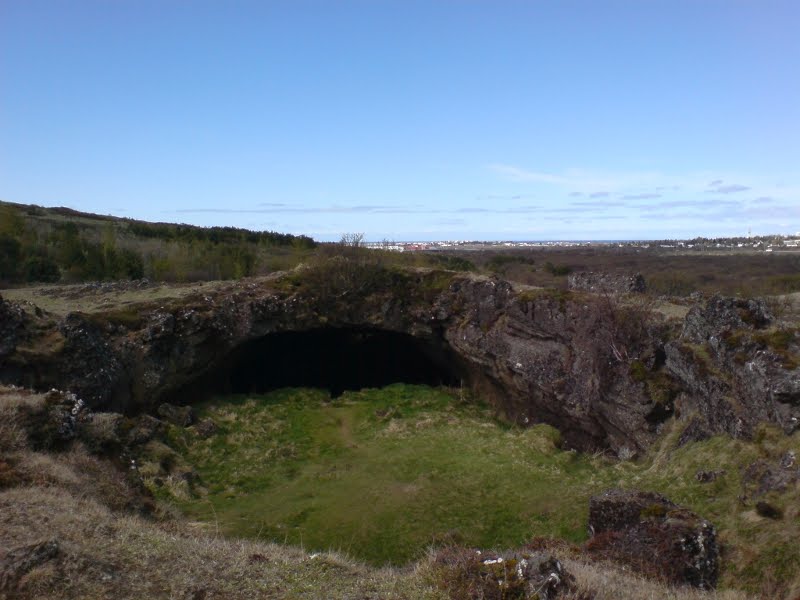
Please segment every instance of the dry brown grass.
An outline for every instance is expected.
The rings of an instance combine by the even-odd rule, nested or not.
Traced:
[[[591,593],[594,600],[746,600],[750,597],[742,592],[731,590],[708,592],[687,587],[669,587],[625,571],[616,566],[600,564],[593,564],[578,560],[566,558],[563,561],[566,568],[576,579],[577,588],[576,595]]]
[[[36,566],[17,581],[13,597],[25,599],[104,598],[325,598],[370,599],[387,598],[430,599],[446,597],[436,587],[429,561],[405,570],[368,568],[333,553],[309,555],[301,549],[251,541],[229,540],[194,531],[189,525],[178,522],[159,523],[136,516],[118,514],[90,497],[80,498],[54,486],[16,487],[0,494],[0,547],[10,549],[41,540],[57,540],[60,549],[56,558]],[[709,593],[687,588],[668,588],[611,566],[588,564],[579,560],[565,558],[565,567],[576,579],[576,591],[565,600],[591,597],[597,600],[745,600],[747,595],[731,591]]]
[[[24,426],[25,411],[37,410],[44,405],[44,398],[40,395],[14,387],[0,385],[0,452],[6,453],[27,448],[27,437]]]
[[[28,443],[24,418],[29,409],[41,409],[44,397],[4,386],[0,391],[0,436],[3,450],[0,456],[0,599],[185,598],[189,599],[234,598],[439,598],[441,594],[414,570],[371,569],[332,553],[309,555],[301,549],[251,541],[227,540],[198,531],[197,527],[180,520],[136,516],[149,506],[135,480],[110,460],[92,455],[79,441],[63,452],[35,452]],[[37,543],[52,540],[58,545],[57,554],[13,569],[2,560]]]
[[[235,598],[437,598],[438,594],[412,571],[378,570],[369,569],[334,554],[309,555],[300,549],[249,541],[227,540],[194,532],[184,524],[174,522],[158,523],[130,515],[120,516],[91,498],[79,498],[52,487],[18,487],[0,494],[0,546],[11,548],[44,539],[56,539],[60,550],[57,558],[36,567],[22,578],[15,593],[22,598]]]
[[[10,288],[1,290],[2,297],[8,300],[21,303],[29,302],[50,313],[62,316],[70,312],[76,311],[91,313],[130,306],[179,299],[195,293],[208,293],[218,289],[227,282],[210,281],[187,284],[157,284],[140,289],[125,289],[103,288],[91,289],[88,284],[80,284]]]

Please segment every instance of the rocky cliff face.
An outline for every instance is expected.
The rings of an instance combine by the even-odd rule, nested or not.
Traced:
[[[763,300],[713,297],[706,304],[694,306],[687,315],[679,338],[665,345],[666,367],[683,388],[675,402],[681,412],[693,415],[692,436],[695,440],[721,431],[736,437],[749,436],[759,422],[770,422],[780,425],[788,435],[800,427],[800,339],[795,327],[778,327]]]
[[[92,407],[137,412],[155,409],[163,400],[191,402],[191,383],[214,380],[245,344],[277,332],[309,331],[323,328],[390,331],[405,334],[450,360],[450,370],[489,399],[505,416],[521,424],[547,422],[559,428],[569,444],[582,449],[608,447],[626,457],[651,444],[660,426],[676,412],[698,420],[695,429],[703,436],[717,431],[746,436],[761,419],[792,429],[800,411],[800,372],[794,362],[798,342],[795,334],[780,334],[778,347],[770,347],[770,317],[761,304],[739,306],[738,301],[715,299],[690,311],[681,331],[640,302],[587,293],[536,290],[517,293],[509,283],[499,280],[463,277],[433,272],[396,274],[381,287],[362,293],[319,294],[312,288],[254,281],[229,284],[211,293],[187,297],[164,304],[91,315],[72,313],[58,323],[6,302],[0,304],[0,380],[37,388],[57,387],[75,392]]]

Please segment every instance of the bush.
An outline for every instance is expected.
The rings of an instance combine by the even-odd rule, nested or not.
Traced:
[[[676,296],[681,297],[688,296],[699,288],[691,278],[679,273],[670,273],[651,274],[647,279],[648,291],[655,296],[663,295],[668,296]]]
[[[640,383],[646,381],[648,375],[646,366],[642,362],[638,360],[633,360],[630,365],[629,370],[630,377],[635,381]]]
[[[50,283],[59,281],[61,277],[60,270],[55,261],[47,257],[34,256],[27,259],[23,265],[24,277],[27,282],[45,282]]]
[[[569,266],[563,265],[555,265],[549,261],[545,263],[544,267],[547,272],[554,276],[565,276],[572,272],[572,270]]]

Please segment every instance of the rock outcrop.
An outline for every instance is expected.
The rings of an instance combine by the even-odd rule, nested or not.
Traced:
[[[0,360],[14,352],[21,332],[24,326],[25,320],[25,313],[21,306],[5,301],[0,295]]]
[[[568,286],[570,290],[612,294],[642,293],[646,291],[646,285],[644,277],[640,274],[624,274],[601,272],[584,271],[568,274]]]
[[[0,303],[5,320],[0,321],[0,380],[39,389],[54,387],[72,390],[92,408],[128,413],[153,412],[161,403],[190,404],[209,381],[224,380],[232,362],[249,343],[280,333],[321,330],[382,331],[406,335],[441,360],[438,364],[477,390],[508,418],[521,424],[548,423],[560,429],[567,444],[580,449],[609,448],[627,458],[653,443],[661,424],[675,414],[695,419],[697,439],[718,432],[747,436],[759,421],[778,423],[790,432],[800,416],[800,370],[791,362],[797,358],[797,338],[780,337],[780,349],[763,335],[771,325],[770,316],[763,303],[715,298],[690,310],[679,336],[679,325],[648,309],[646,304],[621,295],[549,290],[515,291],[510,283],[500,280],[433,271],[381,273],[380,284],[351,293],[347,286],[329,290],[302,273],[289,280],[249,280],[223,285],[210,292],[104,314],[71,313],[59,322],[33,316],[13,303]]]
[[[750,436],[759,422],[777,423],[788,435],[800,427],[800,341],[797,330],[776,325],[765,303],[760,300],[714,297],[702,304],[694,306],[686,316],[680,338],[665,344],[666,368],[675,380],[681,383],[681,392],[675,400],[677,412],[687,415],[693,414],[692,435],[687,440],[700,439],[706,435],[723,432],[735,437]]]
[[[523,600],[551,600],[570,595],[575,589],[575,579],[554,556],[546,552],[515,552],[495,553],[457,547],[450,547],[438,551],[433,560],[434,568],[441,573],[439,578],[451,598],[480,598],[488,600],[511,598]]]
[[[678,584],[688,584],[703,588],[715,588],[719,572],[719,550],[714,526],[691,511],[676,505],[660,494],[650,492],[611,490],[590,499],[589,527],[593,537],[585,544],[589,555],[599,559],[608,559],[620,562],[643,574]]]

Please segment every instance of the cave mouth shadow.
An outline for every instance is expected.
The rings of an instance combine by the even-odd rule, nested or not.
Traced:
[[[359,328],[321,328],[303,331],[277,332],[242,344],[227,357],[206,384],[206,392],[227,393],[261,393],[284,387],[307,387],[327,389],[334,398],[346,391],[381,387],[394,383],[424,384],[434,386],[458,386],[462,382],[464,371],[457,356],[441,340],[422,340],[408,334],[377,329]]]

